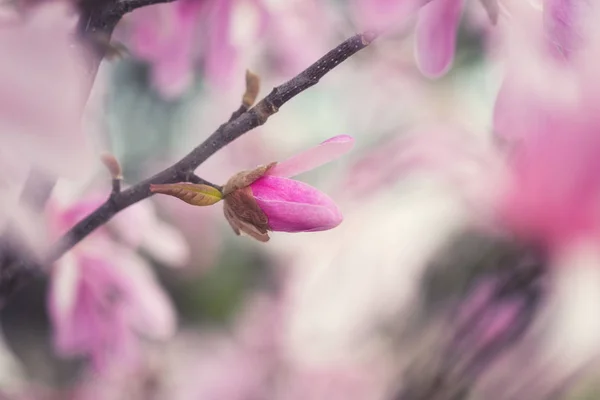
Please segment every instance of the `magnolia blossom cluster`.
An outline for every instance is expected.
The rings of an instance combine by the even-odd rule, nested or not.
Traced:
[[[265,157],[260,166],[235,172],[221,185],[206,181],[202,168],[164,180],[131,188],[115,157],[109,156],[112,192],[99,183],[101,154],[94,147],[108,147],[107,136],[93,137],[93,133],[112,126],[107,115],[102,128],[90,127],[95,77],[101,62],[95,51],[110,48],[93,35],[82,37],[78,2],[62,1],[1,5],[0,22],[0,48],[5,52],[0,63],[0,214],[2,247],[16,238],[32,255],[26,259],[48,279],[46,299],[54,357],[82,360],[79,372],[55,397],[80,399],[163,398],[188,399],[402,399],[440,398],[440,393],[475,393],[491,399],[550,398],[600,358],[600,266],[600,114],[597,109],[600,102],[600,5],[584,0],[428,0],[277,1],[273,0],[180,0],[140,7],[123,18],[113,36],[129,49],[124,61],[145,63],[148,83],[167,100],[181,100],[197,79],[227,93],[248,64],[265,73],[293,76],[328,49],[332,39],[349,30],[374,31],[385,44],[392,32],[414,37],[414,65],[420,88],[443,87],[452,79],[442,79],[452,68],[464,20],[477,12],[485,14],[485,61],[503,69],[487,130],[441,121],[420,121],[389,100],[398,133],[382,145],[379,120],[369,121],[369,136],[341,123],[319,129],[318,136],[329,137],[332,130],[351,133],[334,136],[281,162]],[[201,318],[200,323],[177,313],[200,299],[173,284],[201,264],[203,253],[225,260],[206,274],[220,274],[230,263],[251,263],[258,253],[269,265],[268,272],[255,270],[267,282],[226,332]],[[87,217],[98,209],[122,207],[118,195],[158,195],[122,210],[50,264],[46,255],[77,223],[93,225]],[[406,72],[384,53],[397,50],[382,46],[358,60],[352,74],[370,73],[372,66],[383,62],[390,82]],[[183,219],[205,212],[197,230],[186,236],[160,205],[181,204]],[[343,156],[350,167],[330,183],[324,166]],[[216,279],[215,303],[247,295],[221,290]],[[523,381],[515,395],[508,388],[493,390],[503,380]],[[15,398],[46,398],[34,388],[24,387]],[[314,187],[294,177],[314,170],[319,174]],[[26,202],[30,187],[47,189],[32,202]],[[368,89],[374,100],[389,82]],[[222,241],[223,255],[211,254],[213,243]],[[350,92],[349,97],[363,105],[371,100]],[[407,133],[401,132],[406,120],[419,125]],[[458,235],[466,244],[443,246]],[[223,304],[201,309],[208,315]],[[263,144],[279,154],[276,142]],[[425,178],[422,186],[408,178]],[[318,110],[306,118],[321,118]],[[340,120],[356,116],[334,114]]]

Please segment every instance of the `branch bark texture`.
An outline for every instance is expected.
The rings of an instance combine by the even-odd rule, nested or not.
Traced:
[[[321,78],[348,58],[369,45],[376,37],[376,33],[366,32],[354,36],[346,40],[299,74],[287,82],[275,88],[252,108],[233,116],[229,121],[223,124],[202,143],[179,161],[153,176],[125,190],[111,196],[97,209],[78,223],[58,241],[45,261],[51,263],[59,259],[62,255],[95,230],[107,222],[120,211],[134,204],[151,196],[150,184],[162,184],[189,181],[194,175],[195,169],[219,150],[247,132],[263,124],[288,101],[305,90],[318,83]]]

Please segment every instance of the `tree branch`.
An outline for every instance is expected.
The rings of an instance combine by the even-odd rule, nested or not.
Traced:
[[[57,242],[45,261],[51,263],[59,259],[62,255],[95,230],[107,222],[120,211],[152,195],[149,188],[150,184],[157,184],[174,183],[189,180],[196,168],[219,150],[247,132],[265,123],[269,117],[277,112],[281,106],[294,97],[317,83],[326,74],[348,58],[369,45],[376,37],[376,33],[366,32],[352,37],[343,42],[305,70],[287,82],[275,88],[255,106],[237,116],[235,112],[231,120],[223,124],[201,144],[176,163],[155,175],[111,197],[97,209],[78,223]]]
[[[156,4],[172,2],[176,0],[80,0],[79,7],[81,14],[80,32],[87,34],[101,33],[110,35],[122,17],[126,14],[142,7]]]

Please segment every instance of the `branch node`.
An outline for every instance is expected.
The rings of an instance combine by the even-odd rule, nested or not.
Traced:
[[[258,120],[258,125],[263,125],[268,119],[272,115],[278,112],[278,107],[273,104],[267,97],[258,103],[253,109]]]
[[[367,31],[361,34],[361,40],[363,45],[366,46],[370,45],[373,41],[377,38],[378,34],[376,31]]]

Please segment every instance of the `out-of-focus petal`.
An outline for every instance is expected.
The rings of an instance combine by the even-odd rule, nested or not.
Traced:
[[[497,22],[500,10],[498,3],[499,0],[481,0],[481,3],[485,10],[491,23],[495,25]]]
[[[80,278],[80,271],[75,257],[70,252],[61,258],[55,265],[53,271],[49,289],[48,300],[49,314],[56,325],[62,325],[67,324],[70,317],[76,304]]]
[[[153,258],[169,266],[177,267],[185,265],[190,258],[190,251],[187,241],[183,235],[179,230],[165,222],[157,221],[154,226],[152,232],[146,232],[147,234],[143,236],[142,246]]]
[[[362,30],[369,29],[386,29],[403,23],[408,16],[417,9],[423,0],[354,0],[354,14],[358,24]]]
[[[221,0],[217,1],[213,1],[207,10],[206,19],[206,27],[208,31],[204,33],[207,39],[206,58],[206,75],[214,82],[219,85],[224,85],[228,84],[231,73],[234,68],[237,54],[236,50],[232,43],[230,32],[231,28],[231,17],[234,4],[232,0]]]
[[[286,177],[292,177],[302,173],[316,168],[338,158],[351,150],[354,145],[354,139],[348,135],[338,135],[323,142],[319,145],[296,155],[278,164],[266,173],[268,175]]]
[[[190,250],[185,237],[175,228],[167,223],[160,220],[156,213],[152,202],[145,201],[136,204],[119,213],[114,220],[110,222],[110,225],[115,228],[120,238],[124,240],[127,244],[135,249],[141,247],[153,257],[169,266],[182,266],[188,261]]]
[[[113,257],[119,262],[119,270],[127,281],[127,295],[129,299],[127,312],[130,324],[141,334],[154,339],[166,339],[175,333],[176,325],[176,318],[172,303],[159,284],[152,272],[143,260],[134,253],[126,249],[119,249]]]
[[[3,53],[0,68],[0,147],[7,148],[20,155],[20,166],[34,165],[48,174],[67,175],[71,177],[84,176],[93,159],[81,128],[81,116],[91,84],[87,63],[75,38],[76,16],[65,2],[46,2],[33,8],[27,18],[0,26],[0,47]],[[56,101],[59,93],[60,101]]]
[[[65,356],[83,355],[89,356],[96,367],[101,367],[109,354],[113,352],[118,353],[128,346],[131,335],[125,315],[121,306],[127,299],[126,283],[113,267],[102,259],[93,255],[77,255],[75,259],[79,270],[79,276],[77,280],[75,296],[72,307],[60,309],[55,301],[61,297],[56,291],[61,289],[61,285],[54,286],[50,294],[49,310],[54,329],[54,343],[58,354]],[[65,279],[53,274],[52,279]]]
[[[252,191],[257,203],[268,218],[269,227],[274,231],[295,232],[306,232],[327,230],[338,226],[344,218],[337,206],[330,197],[307,184],[289,179],[273,176],[266,176],[251,184]]]
[[[182,0],[175,3],[155,5],[137,10],[133,15],[132,50],[134,54],[150,63],[152,81],[161,94],[167,98],[172,98],[181,95],[193,80],[193,62],[195,33],[200,13],[203,9],[203,2],[198,0]]]
[[[544,27],[551,45],[563,55],[567,57],[575,45],[578,36],[577,17],[576,15],[577,7],[575,3],[584,3],[580,0],[545,0],[543,9],[544,15]]]
[[[421,8],[418,13],[418,20],[416,28],[416,54],[417,62],[421,71],[426,75],[433,78],[438,77],[446,73],[452,64],[456,45],[457,31],[460,21],[463,5],[463,0],[433,0]]]

